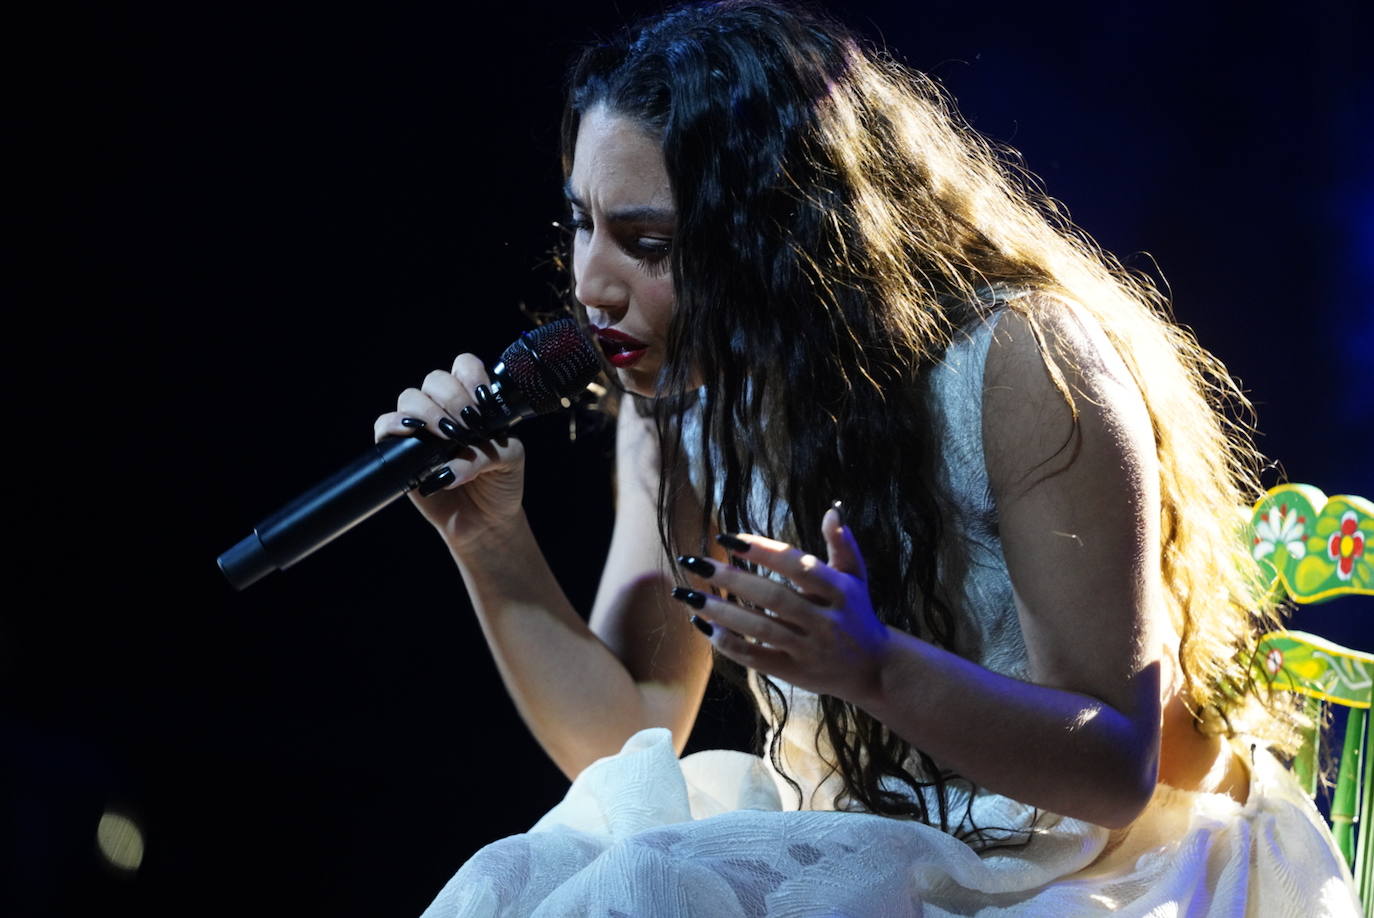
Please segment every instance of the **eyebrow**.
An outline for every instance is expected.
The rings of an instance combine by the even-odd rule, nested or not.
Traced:
[[[625,208],[608,211],[606,217],[610,222],[625,223],[653,223],[668,224],[675,223],[676,214],[674,210],[646,206]],[[581,210],[586,211],[587,207],[572,189],[569,182],[565,182],[563,189],[564,195],[569,203]]]

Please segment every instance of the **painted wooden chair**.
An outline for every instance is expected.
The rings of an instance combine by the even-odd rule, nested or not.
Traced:
[[[1274,631],[1262,637],[1252,665],[1256,679],[1274,689],[1291,691],[1306,696],[1314,725],[1293,763],[1295,773],[1311,794],[1316,794],[1321,772],[1321,726],[1326,703],[1347,707],[1345,735],[1330,810],[1332,834],[1351,868],[1366,917],[1374,918],[1374,812],[1374,733],[1369,722],[1374,695],[1374,654],[1349,649],[1312,634],[1296,631]],[[1343,494],[1329,498],[1314,486],[1286,483],[1272,489],[1253,507],[1246,532],[1250,558],[1258,565],[1263,583],[1275,599],[1288,598],[1299,603],[1317,603],[1345,595],[1374,595],[1374,502]]]

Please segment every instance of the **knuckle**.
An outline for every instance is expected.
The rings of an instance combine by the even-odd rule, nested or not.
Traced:
[[[792,590],[780,584],[770,581],[763,598],[762,606],[768,609],[776,609],[787,601],[790,596],[795,595]]]
[[[446,371],[437,369],[426,375],[421,387],[422,391],[429,393],[446,391],[452,388],[453,375]]]
[[[755,652],[755,645],[732,632],[727,631],[719,638],[722,649],[728,650],[731,655],[737,657],[751,657]]]
[[[484,362],[474,354],[464,353],[455,358],[452,368],[452,375],[461,379],[473,385],[487,383],[489,379]]]

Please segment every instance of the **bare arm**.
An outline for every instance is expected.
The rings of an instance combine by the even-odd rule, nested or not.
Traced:
[[[689,623],[680,606],[670,598],[676,567],[662,551],[658,525],[659,444],[651,419],[639,417],[627,396],[622,403],[617,432],[617,509],[611,547],[589,621],[590,628],[623,663],[640,690],[646,722],[671,728],[679,754],[685,745],[699,709],[712,666],[711,646]],[[678,469],[671,488],[676,495],[677,540],[685,546],[702,542],[697,528],[701,510],[684,470]]]
[[[571,780],[594,760],[617,752],[634,732],[653,725],[671,728],[679,752],[687,740],[709,676],[710,648],[667,598],[671,585],[656,529],[657,462],[653,434],[626,404],[617,440],[618,501],[613,539],[590,623],[584,621],[558,584],[519,506],[524,455],[517,440],[498,440],[453,462],[456,478],[446,491],[416,501],[446,542],[462,576],[493,658],[516,708],[540,745]],[[378,419],[377,436],[411,433],[400,418],[417,417],[436,430],[442,417],[458,417],[476,385],[486,381],[482,364],[461,357],[452,374],[437,372],[426,379],[424,389],[404,392],[397,412]]]
[[[667,597],[672,586],[656,529],[657,459],[650,453],[652,432],[624,405],[617,443],[618,497],[614,535],[589,624],[581,619],[556,582],[521,513],[509,533],[491,543],[502,545],[501,551],[456,551],[454,555],[503,681],[525,723],[561,770],[572,779],[594,760],[616,753],[631,734],[650,725],[670,728],[678,751],[685,745],[702,698],[710,666],[710,648]]]
[[[985,375],[983,438],[988,472],[999,515],[999,529],[1028,653],[1030,684],[1004,678],[905,635],[898,636],[883,677],[884,692],[873,713],[949,766],[1015,798],[1112,827],[1129,823],[1149,799],[1157,778],[1160,719],[1160,623],[1157,472],[1151,424],[1136,386],[1101,332],[1066,310],[1055,312],[1046,331],[1050,354],[1063,369],[1079,415],[1075,434],[1069,407],[1052,383],[1026,320],[1016,314],[1003,315],[989,352]]]
[[[851,700],[941,763],[983,786],[1024,802],[1108,826],[1129,824],[1147,802],[1156,782],[1160,721],[1159,678],[1162,610],[1158,594],[1158,495],[1152,430],[1140,394],[1102,335],[1064,311],[1048,327],[1050,351],[1060,357],[1077,406],[1080,443],[1061,451],[1072,429],[1070,410],[1051,382],[1025,320],[1008,313],[1000,322],[985,371],[984,439],[989,477],[999,511],[1000,532],[1029,654],[1030,684],[1000,675],[910,635],[878,624],[871,611],[858,546],[833,512],[823,524],[830,554],[828,565],[779,543],[748,536],[747,558],[785,574],[799,590],[824,601],[801,605],[799,593],[722,569],[711,582],[779,613],[774,620],[720,602],[707,605],[713,619],[771,644],[763,649],[720,633],[714,639],[724,653],[806,688]]]

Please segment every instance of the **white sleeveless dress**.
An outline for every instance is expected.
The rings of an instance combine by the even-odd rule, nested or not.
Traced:
[[[901,916],[1229,916],[1316,918],[1359,915],[1349,873],[1317,811],[1284,767],[1266,749],[1250,745],[1250,793],[1244,805],[1225,795],[1190,792],[1160,785],[1140,818],[1116,832],[1080,820],[1049,814],[985,790],[976,793],[969,813],[976,826],[1032,830],[1030,843],[978,853],[952,835],[923,823],[831,808],[840,784],[813,745],[819,713],[815,696],[774,680],[789,697],[789,717],[781,738],[782,769],[803,788],[803,805],[767,759],[725,749],[699,752],[678,760],[668,729],[646,729],[629,738],[621,752],[593,763],[576,778],[564,799],[524,834],[502,839],[478,851],[441,891],[423,916],[614,916],[618,918],[762,918],[766,916],[893,918]],[[932,379],[934,407],[944,441],[944,483],[958,508],[957,528],[970,543],[971,564],[963,589],[976,620],[963,654],[996,671],[1024,679],[1026,654],[995,529],[981,445],[982,371],[992,327],[981,323],[952,346]],[[960,814],[969,800],[965,793],[950,809]],[[771,708],[755,688],[756,699],[767,716]]]

